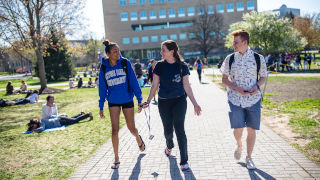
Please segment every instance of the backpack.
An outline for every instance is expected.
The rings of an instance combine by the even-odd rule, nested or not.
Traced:
[[[257,66],[257,82],[258,80],[259,72],[260,70],[261,62],[260,58],[258,54],[254,52],[254,55]],[[230,58],[229,63],[229,69],[231,72],[231,68],[233,61],[234,63],[234,58],[235,54],[233,53]]]
[[[128,81],[128,92],[130,92],[130,86],[128,74],[128,62],[129,60],[125,58],[123,58],[122,62],[121,60],[121,65],[126,74],[126,77]],[[101,67],[103,71],[104,75],[106,72],[106,67],[105,65],[101,63]],[[106,87],[108,90],[108,85],[106,80],[105,78]]]

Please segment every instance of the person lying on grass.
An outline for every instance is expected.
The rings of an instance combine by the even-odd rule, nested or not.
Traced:
[[[87,113],[81,112],[81,113],[74,116],[70,118],[63,114],[58,116],[51,116],[45,119],[40,120],[35,118],[36,119],[31,119],[29,123],[27,124],[28,128],[28,131],[43,132],[44,130],[54,128],[61,127],[64,125],[71,125],[77,123],[82,120],[86,119],[86,118],[90,117],[90,120],[94,119],[91,112]]]

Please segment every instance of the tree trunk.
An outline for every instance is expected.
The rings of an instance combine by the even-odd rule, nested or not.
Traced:
[[[40,91],[41,93],[47,86],[47,82],[45,74],[45,69],[43,57],[41,51],[38,49],[35,50],[36,53],[38,66],[39,74],[40,82],[41,86]]]

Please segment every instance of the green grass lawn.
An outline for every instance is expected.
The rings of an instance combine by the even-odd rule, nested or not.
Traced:
[[[36,118],[41,116],[41,108],[44,103],[38,103],[0,108],[0,150],[1,154],[0,159],[0,179],[62,179],[70,176],[73,171],[83,163],[104,143],[111,137],[111,126],[108,111],[105,111],[106,119],[99,118],[98,97],[98,89],[94,88],[85,88],[81,89],[68,90],[59,94],[55,94],[55,103],[57,104],[59,113],[66,113],[71,116],[83,111],[88,112],[92,112],[94,117],[94,121],[84,120],[77,124],[69,126],[64,131],[55,131],[42,133],[22,134],[26,129],[26,125],[31,118]],[[5,96],[3,90],[0,94],[0,98],[13,99],[25,95],[17,95]],[[143,88],[144,100],[149,92],[149,88]],[[125,122],[122,114],[120,125],[123,126]],[[46,95],[41,95],[40,99],[45,101]]]

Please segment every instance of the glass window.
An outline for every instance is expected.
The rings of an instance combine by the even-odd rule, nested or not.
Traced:
[[[166,18],[166,10],[164,9],[160,10],[159,11],[159,18]]]
[[[194,16],[194,7],[189,7],[188,6],[187,11],[188,16]]]
[[[130,38],[123,38],[122,40],[123,44],[130,44]]]
[[[121,12],[120,16],[121,14],[121,21],[128,21],[128,16],[127,12]]]
[[[183,33],[179,34],[179,39],[181,40],[185,40],[187,36],[186,37],[186,33]]]
[[[228,3],[227,6],[227,12],[234,12],[234,4],[232,3]]]
[[[202,6],[198,6],[198,15],[203,15],[204,13],[204,7]]]
[[[189,33],[189,39],[193,39],[197,37],[196,36],[195,33]]]
[[[145,0],[139,0],[139,4],[142,5],[146,4],[145,3]]]
[[[177,34],[171,34],[170,37],[171,40],[177,40]]]
[[[185,15],[185,9],[183,8],[178,8],[178,17],[184,17]]]
[[[164,0],[158,0],[159,5],[160,4],[163,4],[164,2]]]
[[[157,18],[156,13],[156,11],[154,10],[150,10],[149,13],[149,18],[152,19],[156,19]]]
[[[146,20],[147,19],[147,15],[146,11],[140,11],[140,20]]]
[[[126,5],[126,0],[120,0],[120,5],[122,6]]]
[[[209,36],[215,36],[216,33],[214,31],[210,31]]]
[[[237,11],[244,11],[244,2],[238,2],[237,5]]]
[[[131,20],[130,18],[131,21],[136,21],[138,19],[137,16],[137,12],[131,12],[130,15]]]
[[[155,36],[151,36],[151,42],[158,42],[158,36],[156,34]]]
[[[220,13],[224,13],[224,5],[222,4],[217,4],[217,12]]]
[[[175,9],[170,9],[168,10],[169,12],[169,18],[175,18],[176,14],[175,16]]]
[[[174,2],[174,0],[168,0],[168,2]]]
[[[208,14],[214,14],[214,6],[212,5],[208,5],[207,8]]]
[[[225,32],[222,30],[220,30],[219,33],[220,36],[225,36]]]
[[[143,36],[142,39],[143,44],[144,43],[148,43],[149,41],[149,37],[147,36]]]
[[[149,4],[155,4],[155,0],[149,0]]]
[[[136,0],[129,0],[129,4],[132,5],[136,5]]]
[[[165,41],[168,40],[168,36],[166,35],[161,35],[160,37],[161,41]]]
[[[132,39],[132,43],[135,44],[141,43],[140,42],[139,37],[133,37]]]
[[[248,1],[247,4],[247,10],[254,10],[255,6],[254,1]]]

